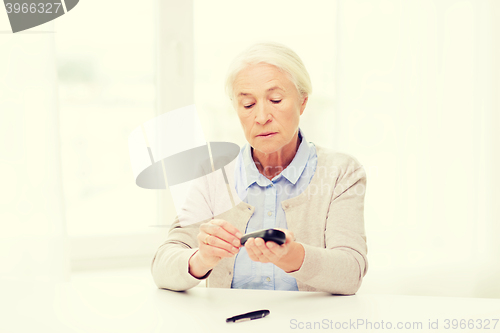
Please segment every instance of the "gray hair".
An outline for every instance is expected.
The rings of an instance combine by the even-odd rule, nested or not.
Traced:
[[[303,63],[296,53],[286,46],[278,43],[259,43],[252,46],[238,55],[233,61],[230,66],[226,78],[226,84],[225,88],[228,96],[232,100],[234,96],[234,90],[233,86],[236,78],[239,73],[248,66],[261,63],[265,63],[276,67],[283,72],[287,74],[296,87],[298,92],[303,96],[307,96],[312,93],[312,87],[309,75]]]

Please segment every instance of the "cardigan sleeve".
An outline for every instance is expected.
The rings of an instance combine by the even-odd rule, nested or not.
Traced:
[[[325,291],[334,294],[352,295],[356,293],[361,285],[363,278],[366,274],[368,268],[366,239],[364,227],[364,199],[366,188],[366,172],[356,159],[352,158],[346,169],[336,180],[329,206],[325,227],[325,248],[317,247],[302,243],[305,251],[304,259],[300,269],[288,274],[319,291]]]
[[[202,280],[208,277],[211,271],[201,279],[197,279],[189,273],[188,262],[191,256],[198,250],[199,244],[197,238],[200,224],[208,221],[213,218],[213,213],[211,209],[209,178],[208,176],[203,176],[194,181],[187,197],[186,201],[179,214],[175,219],[169,231],[166,241],[159,247],[152,260],[151,265],[151,271],[155,284],[160,288],[181,291],[189,289],[197,285]]]

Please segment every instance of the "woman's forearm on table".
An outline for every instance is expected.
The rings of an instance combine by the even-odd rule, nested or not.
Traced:
[[[200,280],[192,276],[189,272],[188,261],[196,249],[186,248],[177,244],[170,244],[166,243],[159,248],[152,261],[151,266],[151,271],[155,284],[160,288],[178,291],[190,289],[198,284]]]
[[[343,294],[348,295],[356,293],[360,286],[367,267],[366,257],[355,250],[348,248],[325,249],[303,244],[306,253],[301,267],[298,271],[290,272],[291,276],[317,289],[335,294]]]

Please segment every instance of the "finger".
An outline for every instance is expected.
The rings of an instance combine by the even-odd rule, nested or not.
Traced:
[[[228,258],[232,257],[237,254],[238,249],[235,250],[237,251],[232,252],[222,248],[202,243],[200,246],[200,253],[202,253],[204,257],[213,257]]]
[[[237,228],[227,221],[218,219],[214,219],[212,223],[219,226],[228,233],[232,235],[239,241],[243,235]]]
[[[262,241],[264,241],[260,238],[256,238],[258,239],[249,238],[250,242],[248,240],[245,244],[246,249],[249,254],[249,257],[254,261],[263,262],[261,263],[266,263],[270,262],[268,258],[264,255],[260,247],[256,245],[257,242]]]
[[[267,247],[272,254],[277,257],[281,257],[283,254],[284,248],[283,248],[274,242],[270,241],[266,242],[266,244]]]
[[[239,252],[239,248],[236,247],[221,239],[214,235],[208,234],[204,232],[200,232],[198,236],[198,240],[200,245],[200,249],[206,247],[206,246],[223,250],[229,253],[231,256]],[[217,253],[221,253],[218,250]]]
[[[276,228],[276,229],[281,231],[285,233],[286,237],[286,239],[285,243],[289,243],[296,240],[296,239],[293,232],[291,230],[280,228]]]
[[[216,221],[218,220],[213,220],[199,228],[208,234],[213,235],[226,242],[236,247],[241,247],[240,238],[226,230],[224,226],[226,224]],[[224,220],[224,222],[230,224]],[[230,226],[233,228],[235,226]]]
[[[254,238],[250,238],[246,241],[245,245],[245,249],[246,249],[249,256],[253,261],[258,261],[258,256],[261,255],[261,252],[259,252],[255,245],[255,240]]]
[[[255,246],[262,252],[262,247],[265,247],[265,241],[261,238],[256,238],[254,241]]]
[[[247,251],[249,258],[253,261],[254,261],[258,262],[259,260],[259,258],[255,255],[253,251],[247,249]]]
[[[208,253],[213,254],[211,251],[207,251],[207,246],[212,247],[219,248],[226,251],[227,253],[231,255],[236,252],[237,249],[230,244],[226,242],[221,241],[215,236],[210,235],[203,231],[200,231],[200,232],[197,236],[198,241],[200,250],[207,255]]]
[[[201,244],[200,249],[200,254],[201,254],[205,257],[210,257],[227,258],[236,255],[232,253],[227,251],[227,250],[212,246],[211,245]]]
[[[271,241],[267,241],[269,242],[266,242],[267,249],[272,253],[279,259],[280,258],[288,252],[288,248],[289,244],[285,243],[281,245]]]
[[[256,238],[255,243],[256,247],[260,253],[263,253],[259,257],[260,260],[266,260],[270,262],[277,260],[277,258],[275,254],[268,248],[266,243],[262,238]],[[269,244],[273,243],[276,244],[273,242],[266,242],[269,243]]]

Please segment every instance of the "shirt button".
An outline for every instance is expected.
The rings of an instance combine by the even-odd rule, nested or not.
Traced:
[[[268,214],[268,216],[271,216],[272,215],[272,211],[269,211]]]
[[[270,277],[267,277],[266,280],[268,282],[272,281],[271,280]]]

